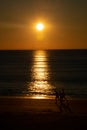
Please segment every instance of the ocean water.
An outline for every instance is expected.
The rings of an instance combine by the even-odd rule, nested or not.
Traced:
[[[7,51],[0,51],[0,96],[14,96],[39,97],[50,97],[54,96],[54,92],[55,88],[59,90],[59,89],[64,88],[66,95],[71,98],[75,97],[76,98],[87,98],[87,50],[13,50],[9,50]]]

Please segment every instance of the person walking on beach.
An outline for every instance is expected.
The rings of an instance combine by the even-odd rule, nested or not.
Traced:
[[[70,113],[71,111],[68,100],[67,99],[65,95],[64,89],[63,88],[60,92],[59,90],[59,108],[61,113],[63,110],[63,108],[66,112],[68,110]]]
[[[62,112],[63,106],[63,97],[61,91],[59,89],[59,106],[60,112]]]
[[[55,90],[55,101],[56,105],[59,99],[59,94],[57,90]]]

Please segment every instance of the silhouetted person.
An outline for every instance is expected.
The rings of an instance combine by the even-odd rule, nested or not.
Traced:
[[[65,111],[69,110],[67,111],[71,112],[71,110],[69,106],[69,103],[65,95],[64,89],[63,88],[60,92],[59,90],[59,106],[60,112],[62,112],[64,108]]]
[[[63,87],[60,92],[60,96],[61,100],[67,100]]]
[[[55,101],[56,105],[59,99],[59,94],[57,90],[55,90]]]
[[[62,93],[59,89],[59,106],[60,112],[64,111],[62,110],[64,106],[64,102]]]

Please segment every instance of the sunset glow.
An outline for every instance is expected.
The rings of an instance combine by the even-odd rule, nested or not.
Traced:
[[[36,26],[36,28],[38,31],[42,31],[44,29],[44,25],[42,23],[38,23]]]
[[[87,0],[78,0],[80,1],[74,0],[70,0],[64,1],[66,0],[61,1],[57,0],[48,0],[50,1],[44,0],[28,0],[24,1],[12,0],[1,0],[0,3],[0,50],[38,50],[67,49],[87,49],[87,5]]]

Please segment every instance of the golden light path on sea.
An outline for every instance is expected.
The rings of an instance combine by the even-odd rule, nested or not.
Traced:
[[[32,81],[29,87],[30,87],[31,91],[35,94],[37,95],[33,96],[33,98],[40,99],[45,98],[44,92],[45,93],[49,93],[49,92],[52,87],[48,82],[49,76],[49,72],[48,68],[49,70],[48,65],[46,61],[47,61],[46,57],[47,58],[46,52],[44,51],[35,51],[34,56],[32,70]]]

